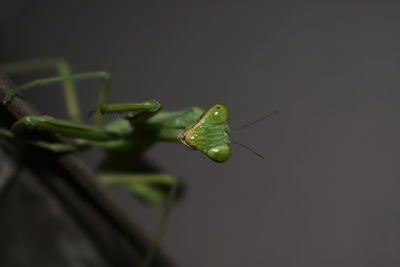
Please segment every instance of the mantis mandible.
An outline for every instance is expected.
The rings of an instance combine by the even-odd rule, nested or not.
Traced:
[[[222,104],[215,104],[206,110],[198,107],[191,107],[178,111],[161,111],[161,105],[155,100],[117,104],[111,104],[107,103],[111,77],[107,72],[102,71],[72,74],[70,67],[65,60],[56,58],[48,58],[0,65],[0,74],[7,74],[37,70],[52,69],[57,70],[58,76],[36,80],[16,87],[5,96],[2,104],[7,106],[18,93],[35,87],[58,83],[62,83],[66,107],[69,120],[63,120],[45,116],[25,116],[14,123],[10,129],[0,129],[0,134],[12,138],[17,138],[23,141],[57,153],[63,153],[74,152],[94,148],[102,148],[105,152],[105,158],[97,170],[97,175],[100,181],[107,185],[121,185],[127,188],[140,198],[151,203],[164,203],[164,208],[157,232],[150,245],[143,266],[149,266],[154,257],[157,245],[161,238],[169,212],[177,190],[178,182],[174,176],[168,174],[146,173],[137,173],[133,171],[141,154],[152,145],[160,141],[167,141],[179,143],[203,153],[212,160],[218,162],[224,162],[230,158],[230,145],[228,119],[228,109]],[[94,125],[83,124],[73,82],[85,79],[101,79],[102,83],[97,107],[91,112],[94,116]],[[71,138],[72,143],[56,142],[50,142],[31,138],[31,132],[45,132],[65,137]],[[121,113],[122,117],[103,125],[103,116],[111,113]]]

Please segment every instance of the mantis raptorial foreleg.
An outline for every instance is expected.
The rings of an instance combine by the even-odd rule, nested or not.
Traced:
[[[150,100],[143,102],[130,103],[112,104],[106,104],[102,105],[97,108],[93,112],[97,111],[101,114],[116,113],[126,113],[125,119],[129,120],[133,124],[138,124],[147,120],[151,118],[161,110],[161,105],[155,100]]]
[[[11,130],[14,136],[23,137],[26,130],[39,130],[61,135],[63,136],[88,140],[95,141],[109,141],[119,139],[118,135],[106,130],[106,129],[66,120],[55,119],[48,116],[26,116],[15,122],[11,128]],[[128,119],[134,122],[141,121],[150,117],[159,111],[160,107],[159,103],[154,100],[151,100],[143,102],[112,105],[102,105],[100,111],[102,113],[127,111],[132,112],[131,117]]]

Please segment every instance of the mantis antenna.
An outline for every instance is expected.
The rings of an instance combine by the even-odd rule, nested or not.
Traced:
[[[230,143],[238,145],[253,153],[259,157],[259,158],[264,159],[264,156],[259,153],[255,151],[249,147],[245,145],[238,142],[233,141]]]
[[[240,127],[232,129],[232,131],[234,131],[246,128],[253,125],[274,115],[278,113],[279,112],[275,110],[275,111],[272,112],[267,114],[260,118],[244,125]]]
[[[234,131],[246,128],[255,124],[261,121],[278,113],[276,110],[272,112],[267,114],[260,118],[244,125],[240,127],[234,129],[231,131]],[[249,147],[245,145],[238,142],[232,141],[232,144],[235,144],[240,146],[253,153],[259,157],[259,158],[264,159],[263,155],[262,155]]]

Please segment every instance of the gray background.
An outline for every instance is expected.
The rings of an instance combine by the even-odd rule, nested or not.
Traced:
[[[187,188],[185,197],[174,209],[163,245],[164,249],[179,266],[201,267],[206,266],[400,266],[400,123],[400,34],[400,4],[396,1],[112,1],[39,1],[3,0],[0,17],[0,55],[2,62],[52,56],[63,56],[71,62],[75,71],[108,70],[113,76],[111,102],[138,101],[151,98],[157,98],[166,109],[178,109],[193,105],[206,107],[217,102],[225,103],[230,109],[232,127],[238,126],[278,109],[280,114],[251,128],[234,133],[233,139],[252,147],[265,156],[264,161],[236,146],[230,161],[223,164],[211,163],[205,156],[175,144],[158,144],[146,154],[166,171],[181,177]],[[112,189],[109,194],[135,221],[139,221],[149,234],[157,223],[159,209],[145,206],[133,199],[123,189]],[[49,89],[38,89],[31,97],[43,112],[62,117],[60,91]],[[81,82],[80,95],[87,112],[93,107],[97,94],[98,82]],[[86,154],[86,158],[95,158],[98,154]]]

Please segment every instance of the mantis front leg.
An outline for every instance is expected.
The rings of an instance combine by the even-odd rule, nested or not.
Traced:
[[[101,115],[112,113],[127,113],[125,119],[129,120],[133,124],[139,124],[146,121],[152,117],[160,111],[161,105],[155,100],[148,100],[148,101],[136,103],[132,103],[110,104],[105,104],[101,105],[91,112],[98,111]]]
[[[26,116],[14,123],[11,128],[13,136],[26,138],[28,137],[27,132],[30,130],[37,130],[74,138],[100,142],[114,141],[121,139],[119,143],[113,143],[122,146],[124,140],[117,135],[119,134],[115,131],[110,131],[106,129],[66,120],[55,119],[48,116]],[[130,120],[137,122],[145,120],[154,115],[160,108],[158,101],[151,100],[145,102],[114,105],[106,105],[101,107],[101,113],[112,112],[118,111],[122,109],[134,112]],[[12,134],[5,130],[3,135]]]

